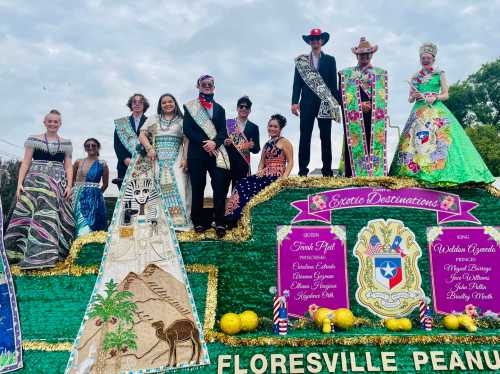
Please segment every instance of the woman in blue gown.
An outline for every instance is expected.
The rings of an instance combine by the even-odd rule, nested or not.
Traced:
[[[77,237],[87,234],[93,231],[105,230],[107,225],[106,205],[104,201],[103,192],[108,188],[109,174],[109,170],[105,161],[99,159],[100,142],[93,138],[89,138],[84,143],[84,147],[87,154],[86,158],[77,160],[74,165],[74,176],[75,180],[73,194],[74,213],[76,224],[76,233]],[[102,186],[100,183],[102,178]]]

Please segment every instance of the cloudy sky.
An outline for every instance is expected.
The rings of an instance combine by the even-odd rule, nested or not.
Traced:
[[[210,73],[216,77],[216,98],[226,109],[228,116],[234,116],[236,99],[246,93],[254,102],[252,120],[261,126],[261,141],[266,139],[265,125],[270,114],[281,112],[290,122],[283,133],[297,145],[299,120],[289,113],[294,57],[309,49],[300,36],[316,26],[331,33],[331,38],[324,51],[335,56],[339,68],[354,65],[355,59],[350,50],[363,35],[380,47],[372,63],[389,71],[390,97],[389,110],[392,125],[402,127],[410,109],[407,99],[407,78],[418,69],[418,46],[429,39],[439,46],[437,65],[446,71],[450,83],[465,79],[484,63],[499,57],[500,33],[500,0],[477,1],[435,0],[426,2],[404,1],[376,1],[294,0],[281,1],[259,0],[204,0],[190,1],[178,0],[108,1],[94,0],[76,1],[0,0],[0,82],[1,108],[0,157],[23,156],[22,144],[27,135],[43,132],[42,117],[50,108],[58,108],[63,114],[62,136],[72,139],[75,147],[74,158],[83,157],[83,139],[96,136],[103,144],[102,157],[114,165],[116,161],[112,147],[113,119],[127,114],[125,103],[130,93],[142,91],[154,106],[161,93],[172,92],[182,103],[196,96],[195,81],[201,73]],[[342,132],[340,125],[333,125],[334,165],[339,161]],[[320,167],[319,136],[315,129],[311,167]],[[390,129],[390,156],[394,152],[397,130]]]

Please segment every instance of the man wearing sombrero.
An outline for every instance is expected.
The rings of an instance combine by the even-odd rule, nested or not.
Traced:
[[[357,66],[344,69],[339,72],[340,82],[340,90],[342,102],[344,123],[344,168],[345,176],[382,176],[387,175],[386,148],[386,129],[388,120],[387,113],[387,71],[371,66],[371,58],[378,48],[377,44],[372,46],[363,36],[357,46],[351,49],[356,56],[358,61]]]
[[[337,88],[337,74],[335,58],[322,52],[321,48],[329,41],[329,34],[316,28],[311,30],[309,35],[303,35],[303,40],[311,46],[311,53],[298,56],[295,60],[295,73],[294,77],[291,110],[293,114],[300,117],[299,167],[299,176],[307,176],[309,171],[308,166],[310,159],[310,144],[315,118],[317,118],[320,132],[322,161],[323,165],[322,170],[323,176],[332,176],[331,164],[332,160],[331,139],[331,119],[340,122],[340,107],[338,103],[339,95]]]

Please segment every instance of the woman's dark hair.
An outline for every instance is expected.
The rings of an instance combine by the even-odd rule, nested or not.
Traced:
[[[269,122],[275,119],[278,123],[280,127],[280,129],[283,129],[286,125],[287,121],[285,117],[283,115],[279,114],[274,114],[270,117]]]
[[[97,145],[97,154],[99,157],[99,152],[101,148],[101,144],[100,143],[97,139],[93,138],[89,138],[85,140],[83,144],[85,148],[85,145],[90,141],[92,141],[96,143]]]
[[[128,99],[127,103],[127,107],[131,110],[132,110],[132,103],[134,98],[138,96],[139,97],[141,97],[143,101],[144,109],[143,113],[147,113],[146,112],[150,106],[149,102],[148,101],[144,95],[140,93],[135,93]]]
[[[173,95],[169,93],[164,93],[166,94],[161,95],[158,101],[157,110],[157,114],[160,115],[162,114],[161,102],[164,97],[169,97],[174,101],[175,107],[174,112],[174,116],[179,116],[177,117],[183,118],[183,114],[180,108],[176,99]]]

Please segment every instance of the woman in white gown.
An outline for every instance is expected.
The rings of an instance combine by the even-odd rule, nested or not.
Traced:
[[[174,96],[168,93],[161,96],[158,102],[157,114],[148,118],[141,130],[139,140],[146,150],[147,156],[153,163],[155,178],[159,186],[163,201],[170,215],[176,230],[183,231],[191,229],[192,225],[190,218],[191,198],[191,188],[187,172],[187,165],[186,156],[188,139],[183,135],[182,124],[183,115]]]

